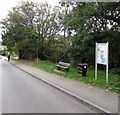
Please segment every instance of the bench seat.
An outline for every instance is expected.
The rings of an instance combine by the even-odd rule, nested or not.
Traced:
[[[59,64],[55,66],[58,67],[58,70],[65,69],[63,70],[69,71],[70,67],[70,64],[68,63],[63,62],[59,61]]]
[[[63,69],[68,69],[69,67],[62,66],[60,65],[56,65],[56,67],[65,68]]]

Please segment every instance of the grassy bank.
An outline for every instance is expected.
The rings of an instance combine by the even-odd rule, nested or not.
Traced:
[[[108,89],[105,91],[110,90],[114,91],[118,93],[120,90],[120,84],[118,84],[118,79],[120,76],[116,74],[109,74],[109,81],[106,85],[106,82],[105,71],[98,71],[98,79],[96,80],[94,79],[95,77],[94,78],[95,74],[94,69],[89,69],[88,67],[87,75],[86,77],[82,77],[77,74],[77,68],[72,68],[71,67],[69,72],[62,73],[54,71],[58,68],[55,67],[56,64],[53,63],[49,61],[41,61],[37,64],[36,64],[31,65],[37,68],[39,68],[51,73],[57,74],[63,76],[67,78],[69,78],[81,81],[82,82],[86,82],[84,83],[90,84],[94,86],[106,89]]]
[[[77,74],[77,68],[75,68],[71,67],[69,71],[70,72],[65,72],[63,73],[54,71],[57,70],[56,66],[55,66],[56,64],[49,61],[39,61],[39,63],[34,62],[36,61],[21,60],[17,60],[23,63],[37,68],[42,69],[48,72],[53,73],[58,75],[63,76],[66,78],[68,78],[78,80],[85,83],[90,84],[94,86],[102,88],[106,90],[106,91],[109,90],[119,93],[120,91],[120,84],[118,82],[118,78],[120,78],[120,75],[114,74],[109,74],[109,81],[107,84],[106,81],[105,71],[98,71],[98,78],[99,79],[95,80],[95,73],[94,69],[92,69],[88,68],[87,72],[87,76],[86,77],[82,77]]]

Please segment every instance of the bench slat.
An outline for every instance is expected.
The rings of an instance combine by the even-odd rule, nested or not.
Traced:
[[[70,67],[70,64],[69,63],[61,62],[60,60],[59,64],[65,66]]]
[[[62,66],[60,65],[56,65],[56,67],[65,68],[63,69],[68,69],[69,67]]]

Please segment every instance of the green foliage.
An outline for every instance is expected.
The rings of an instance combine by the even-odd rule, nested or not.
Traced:
[[[65,39],[65,37],[61,35],[62,36],[60,36],[56,38],[52,41],[51,40],[52,43],[50,44],[52,44],[50,48],[48,47],[50,49],[47,49],[48,54],[49,54],[47,58],[49,60],[53,62],[57,62],[61,60],[62,61],[68,62],[69,60],[69,58],[67,52],[67,47],[69,46],[69,42],[68,39],[70,39],[66,37]]]
[[[26,1],[28,2],[22,2],[17,6],[12,9],[9,13],[7,17],[7,18],[2,21],[2,28],[6,31],[4,31],[2,36],[3,42],[8,48],[9,50],[13,50],[15,48],[11,48],[15,46],[19,54],[19,58],[24,58],[29,56],[24,56],[31,53],[37,54],[36,55],[42,59],[47,59],[45,58],[49,57],[49,51],[51,54],[51,48],[55,43],[53,42],[56,36],[57,37],[59,33],[59,32],[61,29],[62,24],[61,23],[63,16],[62,11],[61,13],[60,7],[57,7],[57,6],[52,9],[52,7],[48,4],[47,3],[41,4],[30,2]]]
[[[118,74],[120,75],[120,69],[118,68],[112,68],[114,69],[110,69],[109,72],[109,73]]]
[[[8,51],[7,47],[6,49],[5,47],[2,51],[2,55],[7,55]]]
[[[95,43],[98,42],[109,42],[109,50],[110,54],[109,58],[110,62],[109,67],[112,68],[116,67],[117,69],[120,65],[120,61],[118,58],[120,57],[119,42],[120,42],[119,37],[120,36],[119,29],[118,30],[120,21],[118,20],[119,16],[119,4],[117,3],[76,3],[76,4],[69,14],[65,16],[64,23],[66,27],[69,31],[70,36],[69,34],[71,45],[70,47],[69,45],[68,51],[70,60],[73,65],[76,65],[76,63],[87,63],[90,65],[94,65],[95,59],[94,60],[95,50]]]

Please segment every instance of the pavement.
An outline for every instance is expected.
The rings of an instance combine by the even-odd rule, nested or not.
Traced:
[[[58,89],[59,90],[65,93],[81,103],[82,103],[87,106],[96,111],[102,113],[113,113],[118,114],[118,94],[114,92],[112,92],[108,90],[107,91],[103,89],[87,84],[84,83],[79,81],[67,78],[65,78],[61,76],[55,74],[49,73],[43,70],[27,65],[24,64],[16,61],[12,61],[11,59],[10,63],[27,73],[43,81],[53,87]]]

